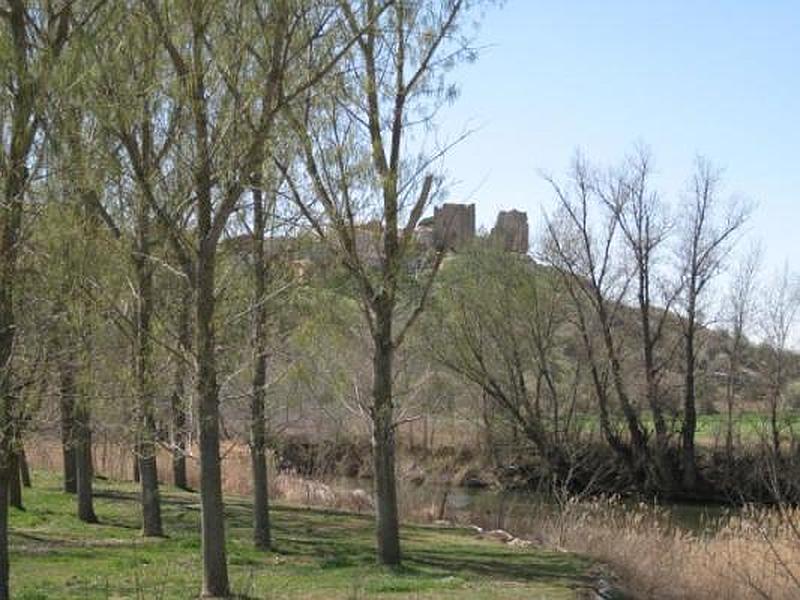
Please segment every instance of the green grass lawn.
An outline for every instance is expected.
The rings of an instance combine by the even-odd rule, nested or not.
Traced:
[[[587,588],[589,561],[573,555],[506,546],[497,542],[480,540],[464,530],[411,525],[402,528],[404,567],[391,571],[374,564],[373,520],[366,516],[282,506],[272,510],[275,550],[266,554],[253,549],[250,540],[251,511],[246,498],[228,497],[226,506],[229,563],[233,589],[242,597],[278,599],[435,598],[503,599],[576,598]],[[193,598],[198,596],[200,581],[199,499],[196,494],[167,489],[163,492],[163,513],[168,539],[145,539],[140,536],[136,488],[133,484],[99,481],[96,485],[96,511],[102,523],[86,526],[74,517],[74,499],[60,491],[57,479],[52,474],[34,473],[34,489],[25,490],[26,511],[11,510],[12,593],[17,600],[134,598],[149,599]]]

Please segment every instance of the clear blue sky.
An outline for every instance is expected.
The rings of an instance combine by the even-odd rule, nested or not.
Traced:
[[[791,266],[800,267],[796,257],[800,240],[800,0],[655,1],[637,0],[510,0],[501,8],[488,8],[476,42],[484,48],[476,64],[460,66],[452,77],[461,87],[461,97],[443,113],[443,133],[450,138],[466,128],[478,129],[447,156],[444,166],[452,182],[449,200],[476,202],[479,224],[490,227],[498,210],[512,208],[527,210],[534,231],[541,223],[541,207],[551,203],[551,195],[538,173],[539,169],[562,176],[578,147],[588,158],[607,164],[617,161],[639,141],[648,144],[654,153],[659,186],[665,196],[674,199],[684,187],[696,155],[702,153],[725,171],[725,192],[743,194],[758,204],[748,233],[763,241],[766,267],[771,271],[788,259]]]

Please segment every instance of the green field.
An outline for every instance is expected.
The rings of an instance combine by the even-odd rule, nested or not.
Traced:
[[[739,434],[744,439],[755,441],[768,438],[771,433],[770,415],[766,413],[746,412],[733,416],[734,432]],[[698,415],[697,432],[698,437],[712,437],[718,435],[723,436],[727,430],[727,416],[722,414]],[[800,431],[800,415],[795,411],[778,414],[778,425],[783,433],[787,433],[791,430]]]
[[[733,426],[734,435],[744,442],[752,444],[770,439],[771,431],[770,415],[766,413],[750,412],[744,412],[734,415]],[[707,444],[712,442],[716,439],[723,440],[727,429],[727,415],[721,414],[699,414],[697,418],[696,438],[698,442]],[[784,439],[791,431],[800,432],[800,415],[795,411],[778,414],[778,426]],[[576,417],[576,422],[582,431],[597,433],[600,429],[599,421],[596,416],[583,414]],[[652,421],[647,414],[643,414],[641,420],[643,425],[652,431],[653,427]],[[624,420],[619,416],[615,422],[619,429],[624,429]],[[672,428],[673,432],[678,433],[681,426],[680,422],[676,422]]]
[[[589,584],[589,561],[573,555],[528,548],[513,548],[497,542],[480,540],[464,530],[416,525],[403,527],[404,566],[396,571],[374,565],[372,518],[365,516],[284,506],[273,509],[275,552],[263,553],[253,550],[249,539],[251,511],[245,498],[227,498],[228,557],[233,588],[243,598],[298,599],[415,598],[524,599],[579,597]],[[199,496],[170,489],[163,492],[165,528],[170,537],[163,539],[145,539],[140,536],[136,487],[128,483],[97,482],[96,512],[101,521],[100,525],[83,525],[74,516],[74,499],[60,491],[56,477],[35,472],[34,489],[26,490],[24,511],[11,510],[12,594],[18,600],[139,598],[144,599],[197,598],[200,582]]]

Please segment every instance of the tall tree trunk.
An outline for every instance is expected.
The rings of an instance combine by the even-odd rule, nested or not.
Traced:
[[[726,442],[725,442],[728,476],[732,477],[733,461],[733,414],[739,365],[739,334],[737,330],[734,334],[735,338],[731,352],[728,375],[726,379],[726,406],[727,410],[726,429]]]
[[[12,412],[10,385],[11,370],[10,363],[13,338],[12,318],[10,297],[11,293],[9,288],[3,289],[0,285],[0,600],[10,600],[9,576],[10,566],[9,562],[8,533],[9,491],[12,476],[11,469],[11,457],[13,450],[11,434]],[[3,300],[8,300],[8,304],[4,304]]]
[[[260,447],[256,447],[255,439],[260,434],[254,430],[252,434],[254,439],[252,443],[251,458],[253,481],[253,525],[254,529],[253,534],[255,547],[262,550],[268,550],[271,546],[271,533],[269,509],[267,465],[263,431],[263,426],[261,434],[262,443]]]
[[[20,443],[19,457],[20,471],[21,480],[23,486],[27,488],[31,488],[32,484],[30,471],[26,453],[23,445]]]
[[[73,494],[77,493],[75,437],[75,423],[74,419],[76,396],[75,364],[73,360],[71,349],[61,350],[69,353],[69,356],[64,358],[59,361],[60,426],[63,463],[63,487],[65,492]]]
[[[156,445],[157,433],[151,378],[151,357],[152,353],[151,338],[151,321],[153,298],[153,275],[149,260],[150,245],[149,240],[150,230],[149,207],[146,200],[142,196],[138,199],[136,227],[136,247],[132,257],[136,274],[137,299],[136,310],[136,347],[135,368],[138,408],[138,440],[142,514],[142,533],[146,536],[159,537],[163,535],[157,467]]]
[[[622,371],[622,366],[612,332],[611,319],[605,307],[605,299],[598,294],[596,301],[598,315],[602,331],[602,335],[607,355],[610,363],[611,377],[629,433],[632,458],[633,474],[640,487],[645,486],[648,480],[647,470],[650,465],[650,458],[645,433],[636,408],[632,403],[626,388]]]
[[[142,517],[142,532],[144,536],[163,537],[159,489],[157,473],[157,466],[154,443],[143,445],[143,453],[139,460],[140,466]]]
[[[17,274],[17,258],[19,250],[19,234],[21,229],[23,192],[27,178],[27,169],[24,163],[31,143],[22,140],[27,126],[28,116],[32,110],[32,98],[17,98],[23,101],[14,114],[14,125],[10,146],[11,152],[5,163],[4,184],[4,196],[0,211],[0,288],[0,594],[0,600],[6,600],[10,597],[9,586],[8,537],[7,533],[9,490],[12,476],[11,461],[13,451],[14,401],[11,389],[13,378],[12,358],[16,326],[14,303],[14,290]],[[15,29],[25,30],[24,16],[15,6],[12,21]]]
[[[134,448],[132,466],[132,478],[133,482],[137,483],[141,483],[140,459],[141,453],[138,442],[134,444]]]
[[[207,236],[201,239],[197,265],[196,315],[197,355],[198,374],[197,379],[197,388],[199,427],[200,471],[203,571],[203,595],[211,597],[226,597],[230,594],[227,565],[221,477],[219,403],[215,354],[214,311],[215,249],[209,246],[210,240]]]
[[[19,457],[18,453],[14,447],[9,453],[8,466],[8,505],[23,511],[22,490],[20,472]]]
[[[185,429],[187,424],[184,405],[185,401],[183,395],[184,387],[182,383],[178,386],[177,381],[175,387],[171,400],[171,408],[173,423],[172,458],[172,463],[173,483],[176,488],[187,490],[188,486],[186,459],[187,447]]]
[[[658,487],[668,493],[674,491],[676,483],[669,451],[669,435],[661,406],[658,387],[656,381],[656,376],[651,367],[646,367],[647,371],[646,378],[647,393],[655,430],[655,449],[654,456],[656,469],[658,476]]]
[[[481,415],[483,423],[485,450],[485,460],[493,467],[499,467],[501,463],[498,454],[499,450],[495,441],[493,432],[494,426],[494,414],[493,405],[486,390],[483,388],[481,396]],[[428,431],[428,414],[423,417],[423,443],[427,449]]]
[[[76,441],[75,445],[76,465],[77,498],[78,518],[82,521],[88,523],[98,523],[93,504],[93,487],[92,480],[93,474],[90,412],[85,399],[81,399],[75,406],[75,435]]]
[[[51,341],[57,360],[59,395],[59,421],[62,455],[63,491],[70,494],[77,494],[75,411],[77,399],[77,367],[78,363],[75,344],[66,333],[63,323],[67,308],[63,303],[59,302],[54,312],[54,317],[58,325]],[[61,293],[67,295],[66,285],[62,285]]]
[[[373,370],[373,424],[372,440],[375,483],[378,559],[381,564],[392,566],[399,565],[401,560],[395,469],[395,436],[392,389],[393,350],[392,343],[391,311],[379,309],[375,312],[375,323]]]
[[[649,282],[645,270],[641,268],[639,300],[642,342],[644,359],[646,394],[653,421],[655,433],[655,463],[658,479],[658,488],[669,493],[674,490],[675,483],[672,465],[669,456],[669,435],[662,407],[658,383],[658,369],[656,363],[656,351],[650,318]]]
[[[697,485],[697,472],[694,440],[695,436],[697,419],[696,410],[696,394],[695,371],[696,366],[695,343],[695,329],[693,309],[690,306],[690,314],[685,337],[685,367],[684,402],[684,421],[682,431],[682,451],[683,485],[688,492],[695,489]]]
[[[25,179],[24,156],[12,156],[12,160],[6,166],[5,195],[0,216],[0,292],[0,600],[10,600],[9,575],[8,523],[9,489],[12,475],[11,468],[11,455],[13,451],[13,441],[12,436],[14,416],[13,398],[11,388],[13,376],[12,367],[12,357],[16,327],[13,292],[16,281],[16,272],[19,235],[22,217],[22,195]],[[15,146],[12,139],[12,151]]]
[[[176,381],[171,400],[171,408],[173,424],[172,457],[172,464],[173,482],[174,486],[180,489],[188,490],[188,485],[186,461],[186,453],[187,449],[185,429],[187,424],[186,419],[184,403],[184,388],[183,383],[179,384]]]
[[[174,370],[173,393],[171,399],[172,431],[172,462],[173,482],[175,486],[181,489],[188,489],[186,458],[187,449],[188,403],[186,397],[186,364],[184,359],[181,357],[175,360]],[[181,282],[182,287],[180,305],[178,309],[178,343],[183,356],[188,356],[191,350],[191,317],[190,310],[192,299],[191,287],[188,282]],[[187,277],[192,277],[191,273],[187,273]]]
[[[59,31],[58,35],[37,37],[29,13],[36,11],[23,2],[13,2],[4,10],[13,43],[6,46],[7,59],[6,76],[10,102],[6,106],[11,109],[4,114],[4,142],[0,150],[3,161],[2,178],[3,196],[0,202],[0,600],[9,599],[8,518],[9,459],[13,448],[10,437],[15,416],[11,386],[14,378],[12,360],[16,327],[14,303],[14,288],[18,285],[17,258],[19,253],[24,194],[29,177],[30,154],[41,122],[36,116],[38,100],[44,97],[47,70],[31,72],[31,62],[40,65],[52,64],[66,41],[71,10],[60,10],[59,24],[53,29]],[[47,47],[42,47],[37,41],[47,39]],[[41,59],[45,53],[49,60]]]
[[[173,434],[172,435],[172,482],[175,487],[185,490],[189,489],[189,484],[186,474],[186,411],[184,407],[183,388],[183,383],[179,387],[176,382],[171,401]]]
[[[7,464],[4,464],[2,454],[0,452],[0,600],[10,600],[9,575],[8,530],[8,487],[9,473]]]
[[[775,384],[774,388],[772,391],[772,397],[770,403],[770,425],[772,441],[772,449],[774,456],[776,462],[780,460],[781,451],[780,432],[778,421],[778,406],[780,399],[780,394],[781,384],[779,379]]]
[[[572,287],[567,287],[573,302],[577,319],[578,329],[590,369],[591,379],[597,402],[600,427],[602,433],[608,444],[619,458],[623,460],[631,474],[635,477],[635,461],[630,449],[622,440],[612,425],[609,412],[609,399],[605,375],[601,371],[594,346],[592,342],[587,317],[582,307],[582,303]]]
[[[268,273],[266,268],[264,248],[265,220],[262,189],[254,187],[252,191],[254,200],[253,257],[253,317],[251,347],[252,351],[253,369],[251,397],[251,444],[250,444],[253,486],[253,535],[255,547],[266,551],[271,545],[267,467],[266,458],[265,397],[267,359],[266,334],[267,308],[265,304],[265,296]]]

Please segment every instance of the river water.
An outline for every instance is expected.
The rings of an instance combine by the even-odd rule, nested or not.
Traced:
[[[438,483],[416,483],[400,480],[398,484],[398,499],[402,513],[418,516],[423,513],[433,519],[443,518],[460,522],[478,522],[484,526],[504,529],[508,523],[538,515],[554,514],[560,508],[552,497],[532,491],[520,490],[501,490],[490,488],[449,487]],[[715,531],[726,518],[738,510],[729,506],[714,504],[666,502],[644,506],[642,502],[622,500],[621,505],[632,510],[655,509],[667,519],[671,525],[699,534]],[[329,484],[340,490],[370,489],[370,479],[337,478]]]

